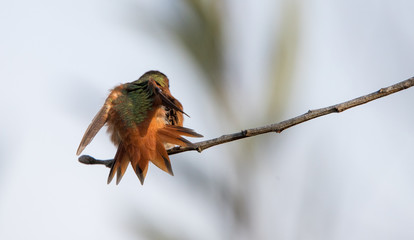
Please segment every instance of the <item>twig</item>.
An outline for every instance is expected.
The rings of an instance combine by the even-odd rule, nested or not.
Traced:
[[[195,143],[189,147],[175,147],[167,151],[169,155],[171,155],[187,151],[191,151],[195,150],[200,152],[211,147],[233,141],[266,133],[273,132],[280,133],[286,129],[309,120],[332,113],[339,113],[351,108],[367,103],[374,100],[397,92],[408,88],[414,86],[414,76],[406,80],[369,94],[341,103],[327,107],[313,110],[310,110],[306,113],[296,117],[277,123],[265,126],[243,130],[240,132],[224,135],[220,137]],[[87,164],[103,164],[111,168],[113,160],[98,160],[90,156],[82,155],[79,159],[80,162]]]
[[[103,160],[96,159],[88,155],[81,155],[78,159],[78,161],[82,163],[91,165],[94,164],[99,164],[104,165],[109,168],[111,168],[113,164],[113,159]]]

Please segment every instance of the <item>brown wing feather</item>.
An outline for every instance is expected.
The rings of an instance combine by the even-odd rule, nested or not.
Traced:
[[[105,104],[96,115],[89,126],[88,127],[83,137],[77,150],[77,155],[80,155],[81,153],[84,149],[92,140],[101,128],[103,127],[107,120],[108,116],[108,111],[109,107]]]

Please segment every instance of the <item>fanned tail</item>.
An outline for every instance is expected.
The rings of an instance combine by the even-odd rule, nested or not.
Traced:
[[[167,125],[161,129],[158,129],[155,141],[155,146],[151,144],[147,146],[142,139],[136,139],[133,144],[127,146],[121,142],[119,145],[114,161],[115,160],[108,177],[108,184],[111,182],[116,173],[117,179],[116,183],[119,184],[130,162],[131,164],[142,185],[143,185],[148,169],[149,161],[153,162],[157,167],[173,176],[173,172],[170,161],[164,144],[170,144],[182,146],[192,146],[192,143],[182,136],[195,137],[203,137],[191,129],[179,126]]]
[[[116,173],[116,184],[118,185],[122,178],[130,162],[132,166],[142,185],[143,184],[148,169],[149,157],[148,153],[148,149],[143,148],[143,145],[132,145],[126,146],[121,142],[119,146],[116,154],[114,159],[114,163],[110,171],[107,182],[109,184],[113,179]]]

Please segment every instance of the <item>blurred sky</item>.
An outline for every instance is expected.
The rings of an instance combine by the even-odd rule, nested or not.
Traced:
[[[227,160],[233,153],[231,149],[237,142],[212,148],[200,154],[189,152],[172,156],[175,177],[172,177],[151,166],[144,187],[129,168],[119,186],[105,184],[109,170],[102,166],[86,166],[77,162],[76,149],[86,128],[102,104],[110,88],[118,84],[135,80],[147,70],[158,69],[170,78],[172,92],[184,105],[191,118],[186,119],[185,125],[203,134],[206,139],[241,130],[230,122],[222,123],[215,118],[215,106],[200,70],[179,44],[165,33],[153,34],[151,27],[153,19],[166,14],[175,15],[175,1],[92,0],[88,1],[33,1],[0,1],[0,67],[2,114],[0,136],[0,239],[146,239],[143,231],[151,225],[163,226],[170,239],[226,239],[226,221],[205,192],[196,187],[184,184],[183,170],[190,164],[210,177],[233,181]],[[254,155],[264,163],[254,167],[260,170],[245,190],[251,194],[253,214],[253,238],[258,239],[414,239],[414,211],[414,158],[412,152],[414,137],[413,88],[338,114],[332,114],[294,127],[278,135],[258,136],[267,140]],[[414,76],[414,14],[414,2],[401,0],[366,1],[352,0],[323,0],[297,1],[300,11],[300,35],[296,70],[283,116],[279,119],[260,120],[257,114],[266,114],[260,103],[263,96],[261,90],[263,65],[267,64],[269,44],[274,38],[285,1],[232,1],[223,9],[227,42],[235,43],[228,46],[231,54],[229,70],[237,70],[241,77],[237,93],[227,89],[234,103],[240,105],[239,117],[246,128],[277,122],[303,113],[307,110],[331,105],[363,95]],[[105,131],[101,131],[84,152],[103,159],[112,158],[116,150],[109,140]]]

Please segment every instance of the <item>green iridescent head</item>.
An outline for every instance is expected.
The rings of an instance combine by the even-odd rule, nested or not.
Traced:
[[[149,71],[144,74],[138,79],[138,82],[142,82],[152,80],[160,86],[164,88],[169,88],[169,81],[166,75],[158,71]]]

